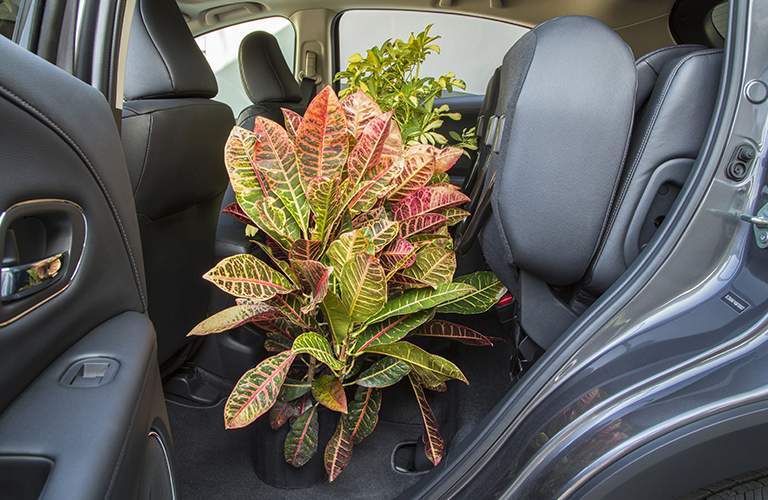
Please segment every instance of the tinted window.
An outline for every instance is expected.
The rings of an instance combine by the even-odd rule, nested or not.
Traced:
[[[437,42],[441,48],[441,53],[430,56],[423,68],[424,74],[437,75],[451,71],[467,83],[466,93],[483,94],[487,83],[496,67],[500,65],[506,51],[529,29],[498,21],[462,15],[428,12],[385,10],[354,10],[343,13],[338,26],[338,32],[340,64],[345,68],[349,56],[380,44],[390,38],[407,39],[409,34],[421,31],[429,24],[434,25],[430,33],[443,37]]]
[[[219,89],[216,99],[229,105],[236,115],[243,109],[251,104],[242,86],[238,64],[238,51],[240,43],[245,36],[255,31],[265,31],[275,35],[289,67],[294,68],[295,38],[295,32],[293,26],[287,19],[279,17],[273,17],[243,23],[217,30],[197,37],[196,41],[204,54],[215,74]]]
[[[0,35],[4,36],[10,39],[12,38],[17,16],[18,16],[20,0],[0,0]]]

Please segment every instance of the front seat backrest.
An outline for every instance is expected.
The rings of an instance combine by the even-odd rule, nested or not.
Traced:
[[[237,125],[252,131],[255,118],[261,116],[281,124],[283,123],[281,108],[288,108],[303,114],[301,90],[283,56],[276,38],[270,33],[258,31],[245,36],[241,43],[238,56],[241,79],[245,92],[253,104],[244,109],[238,116]]]
[[[661,67],[657,63],[658,75],[647,98],[636,119],[622,181],[615,200],[612,215],[586,282],[587,290],[596,295],[606,290],[627,268],[637,256],[662,222],[689,174],[701,147],[714,110],[722,65],[722,50],[690,46],[685,46],[651,54],[654,59],[668,54]],[[638,64],[639,76],[641,66],[646,65],[649,58],[645,57]]]
[[[160,361],[165,361],[183,346],[186,334],[195,324],[206,316],[210,291],[200,276],[213,265],[214,238],[222,197],[227,185],[227,175],[223,160],[224,145],[234,122],[232,112],[227,105],[211,100],[218,92],[214,75],[195,42],[174,0],[138,0],[130,37],[126,74],[122,134],[141,232],[149,299],[149,314],[157,329]]]

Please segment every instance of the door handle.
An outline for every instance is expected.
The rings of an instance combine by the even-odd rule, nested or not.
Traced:
[[[4,267],[0,267],[0,302],[9,302],[23,298],[45,289],[57,282],[66,272],[69,252],[61,252],[31,263]]]

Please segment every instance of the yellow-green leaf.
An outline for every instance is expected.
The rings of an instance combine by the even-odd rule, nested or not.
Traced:
[[[442,304],[458,298],[475,290],[473,286],[463,283],[447,283],[433,288],[410,290],[389,300],[381,310],[367,321],[369,324],[380,321],[395,316],[409,314],[438,306]]]
[[[346,414],[348,410],[346,395],[343,386],[338,378],[332,375],[321,375],[313,380],[312,385],[312,395],[319,403],[331,410]]]
[[[353,322],[363,322],[378,312],[387,301],[387,285],[383,268],[375,256],[364,254],[357,254],[343,268],[340,278],[341,301]]]
[[[262,303],[246,303],[227,308],[200,322],[190,331],[189,336],[201,336],[213,333],[218,333],[232,329],[254,320],[260,320],[273,319],[276,315],[274,309],[269,305]]]
[[[400,341],[392,344],[374,346],[369,348],[364,351],[389,356],[407,362],[415,368],[435,373],[452,379],[456,379],[468,384],[468,381],[465,376],[457,366],[448,360],[440,356],[429,353],[411,343],[404,341]]]
[[[310,355],[327,366],[332,370],[337,371],[343,368],[343,364],[339,360],[335,358],[330,344],[326,338],[314,332],[306,332],[296,338],[291,349],[294,354],[306,354]]]
[[[267,300],[278,294],[285,294],[294,290],[293,286],[288,279],[257,258],[249,254],[241,254],[225,258],[206,274],[203,277],[233,296],[261,301]]]

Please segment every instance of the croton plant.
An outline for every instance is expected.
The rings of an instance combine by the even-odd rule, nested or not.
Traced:
[[[265,349],[273,354],[245,373],[236,384],[224,406],[225,427],[232,429],[247,426],[268,411],[271,427],[291,426],[284,443],[284,459],[296,468],[306,464],[318,449],[319,406],[339,413],[338,425],[323,454],[329,480],[333,481],[349,463],[353,446],[369,436],[377,424],[382,390],[407,377],[423,417],[425,453],[432,464],[439,464],[446,448],[424,390],[444,391],[448,380],[468,381],[460,369],[448,359],[429,353],[411,341],[416,337],[440,337],[477,346],[491,346],[491,339],[465,326],[434,318],[436,313],[476,314],[488,310],[506,290],[489,271],[454,278],[456,260],[448,228],[469,214],[459,207],[470,200],[447,181],[447,172],[462,154],[462,149],[418,144],[405,148],[397,124],[361,91],[340,99],[328,86],[313,99],[304,116],[283,109],[286,127],[264,118],[257,118],[253,132],[236,126],[226,144],[226,164],[237,202],[225,210],[264,233],[256,242],[262,258],[247,253],[223,259],[203,277],[236,298],[236,304],[199,323],[189,335],[207,335],[251,323],[266,333]]]

